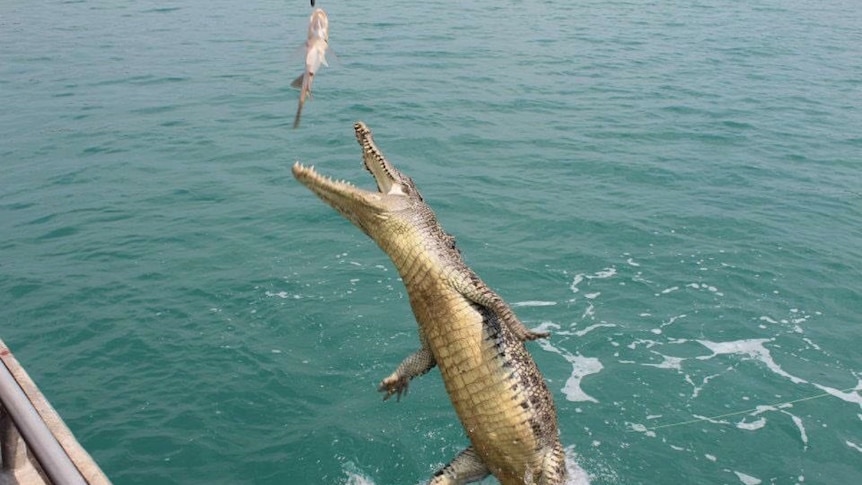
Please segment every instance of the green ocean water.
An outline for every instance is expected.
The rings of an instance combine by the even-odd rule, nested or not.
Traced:
[[[385,255],[365,236],[291,178],[295,159],[368,188],[374,183],[362,169],[351,123],[363,119],[390,160],[412,177],[475,271],[511,304],[525,324],[554,332],[548,341],[528,344],[554,395],[575,484],[862,484],[862,44],[862,4],[852,0],[534,1],[404,2],[318,0],[330,17],[330,65],[318,75],[299,130],[291,129],[298,93],[288,85],[300,71],[309,7],[306,1],[10,1],[0,4],[0,333],[84,445],[116,484],[420,484],[467,444],[436,370],[416,380],[402,402],[383,402],[375,387],[419,342],[401,281]]]

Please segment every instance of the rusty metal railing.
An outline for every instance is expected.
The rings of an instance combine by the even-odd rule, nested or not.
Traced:
[[[0,339],[0,482],[23,483],[42,483],[52,485],[110,485],[110,482],[90,456],[80,445],[55,410],[48,402],[3,342]]]

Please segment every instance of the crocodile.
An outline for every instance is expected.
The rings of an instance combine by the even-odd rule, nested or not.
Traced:
[[[362,121],[354,124],[356,139],[361,147],[364,167],[374,177],[377,191],[363,190],[346,181],[338,181],[296,161],[292,168],[294,177],[375,241],[391,259],[405,285],[418,327],[420,348],[406,358],[379,386],[385,400],[395,395],[398,401],[406,393],[410,380],[438,366],[447,392],[471,444],[432,476],[430,483],[434,485],[469,483],[492,475],[502,484],[563,484],[566,480],[565,454],[559,438],[556,408],[545,380],[525,347],[524,341],[547,337],[547,333],[528,330],[501,297],[487,286],[464,262],[453,237],[442,229],[435,214],[422,197],[413,180],[394,167],[384,156],[373,140],[371,131]]]

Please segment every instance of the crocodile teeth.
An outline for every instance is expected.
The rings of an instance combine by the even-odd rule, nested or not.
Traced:
[[[351,187],[356,187],[353,183],[343,179],[334,179],[327,175],[322,174],[316,171],[314,165],[307,166],[298,161],[296,161],[293,166],[295,171],[301,172],[306,176],[311,177],[319,181],[331,184],[345,185]]]

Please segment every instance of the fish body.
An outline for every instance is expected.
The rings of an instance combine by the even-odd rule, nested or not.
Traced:
[[[305,68],[304,72],[291,83],[292,86],[300,89],[300,97],[293,127],[297,128],[300,122],[301,112],[306,101],[311,94],[311,90],[314,77],[322,65],[327,66],[326,54],[328,47],[328,29],[329,25],[328,16],[322,8],[314,8],[309,21],[308,34],[306,43]]]

